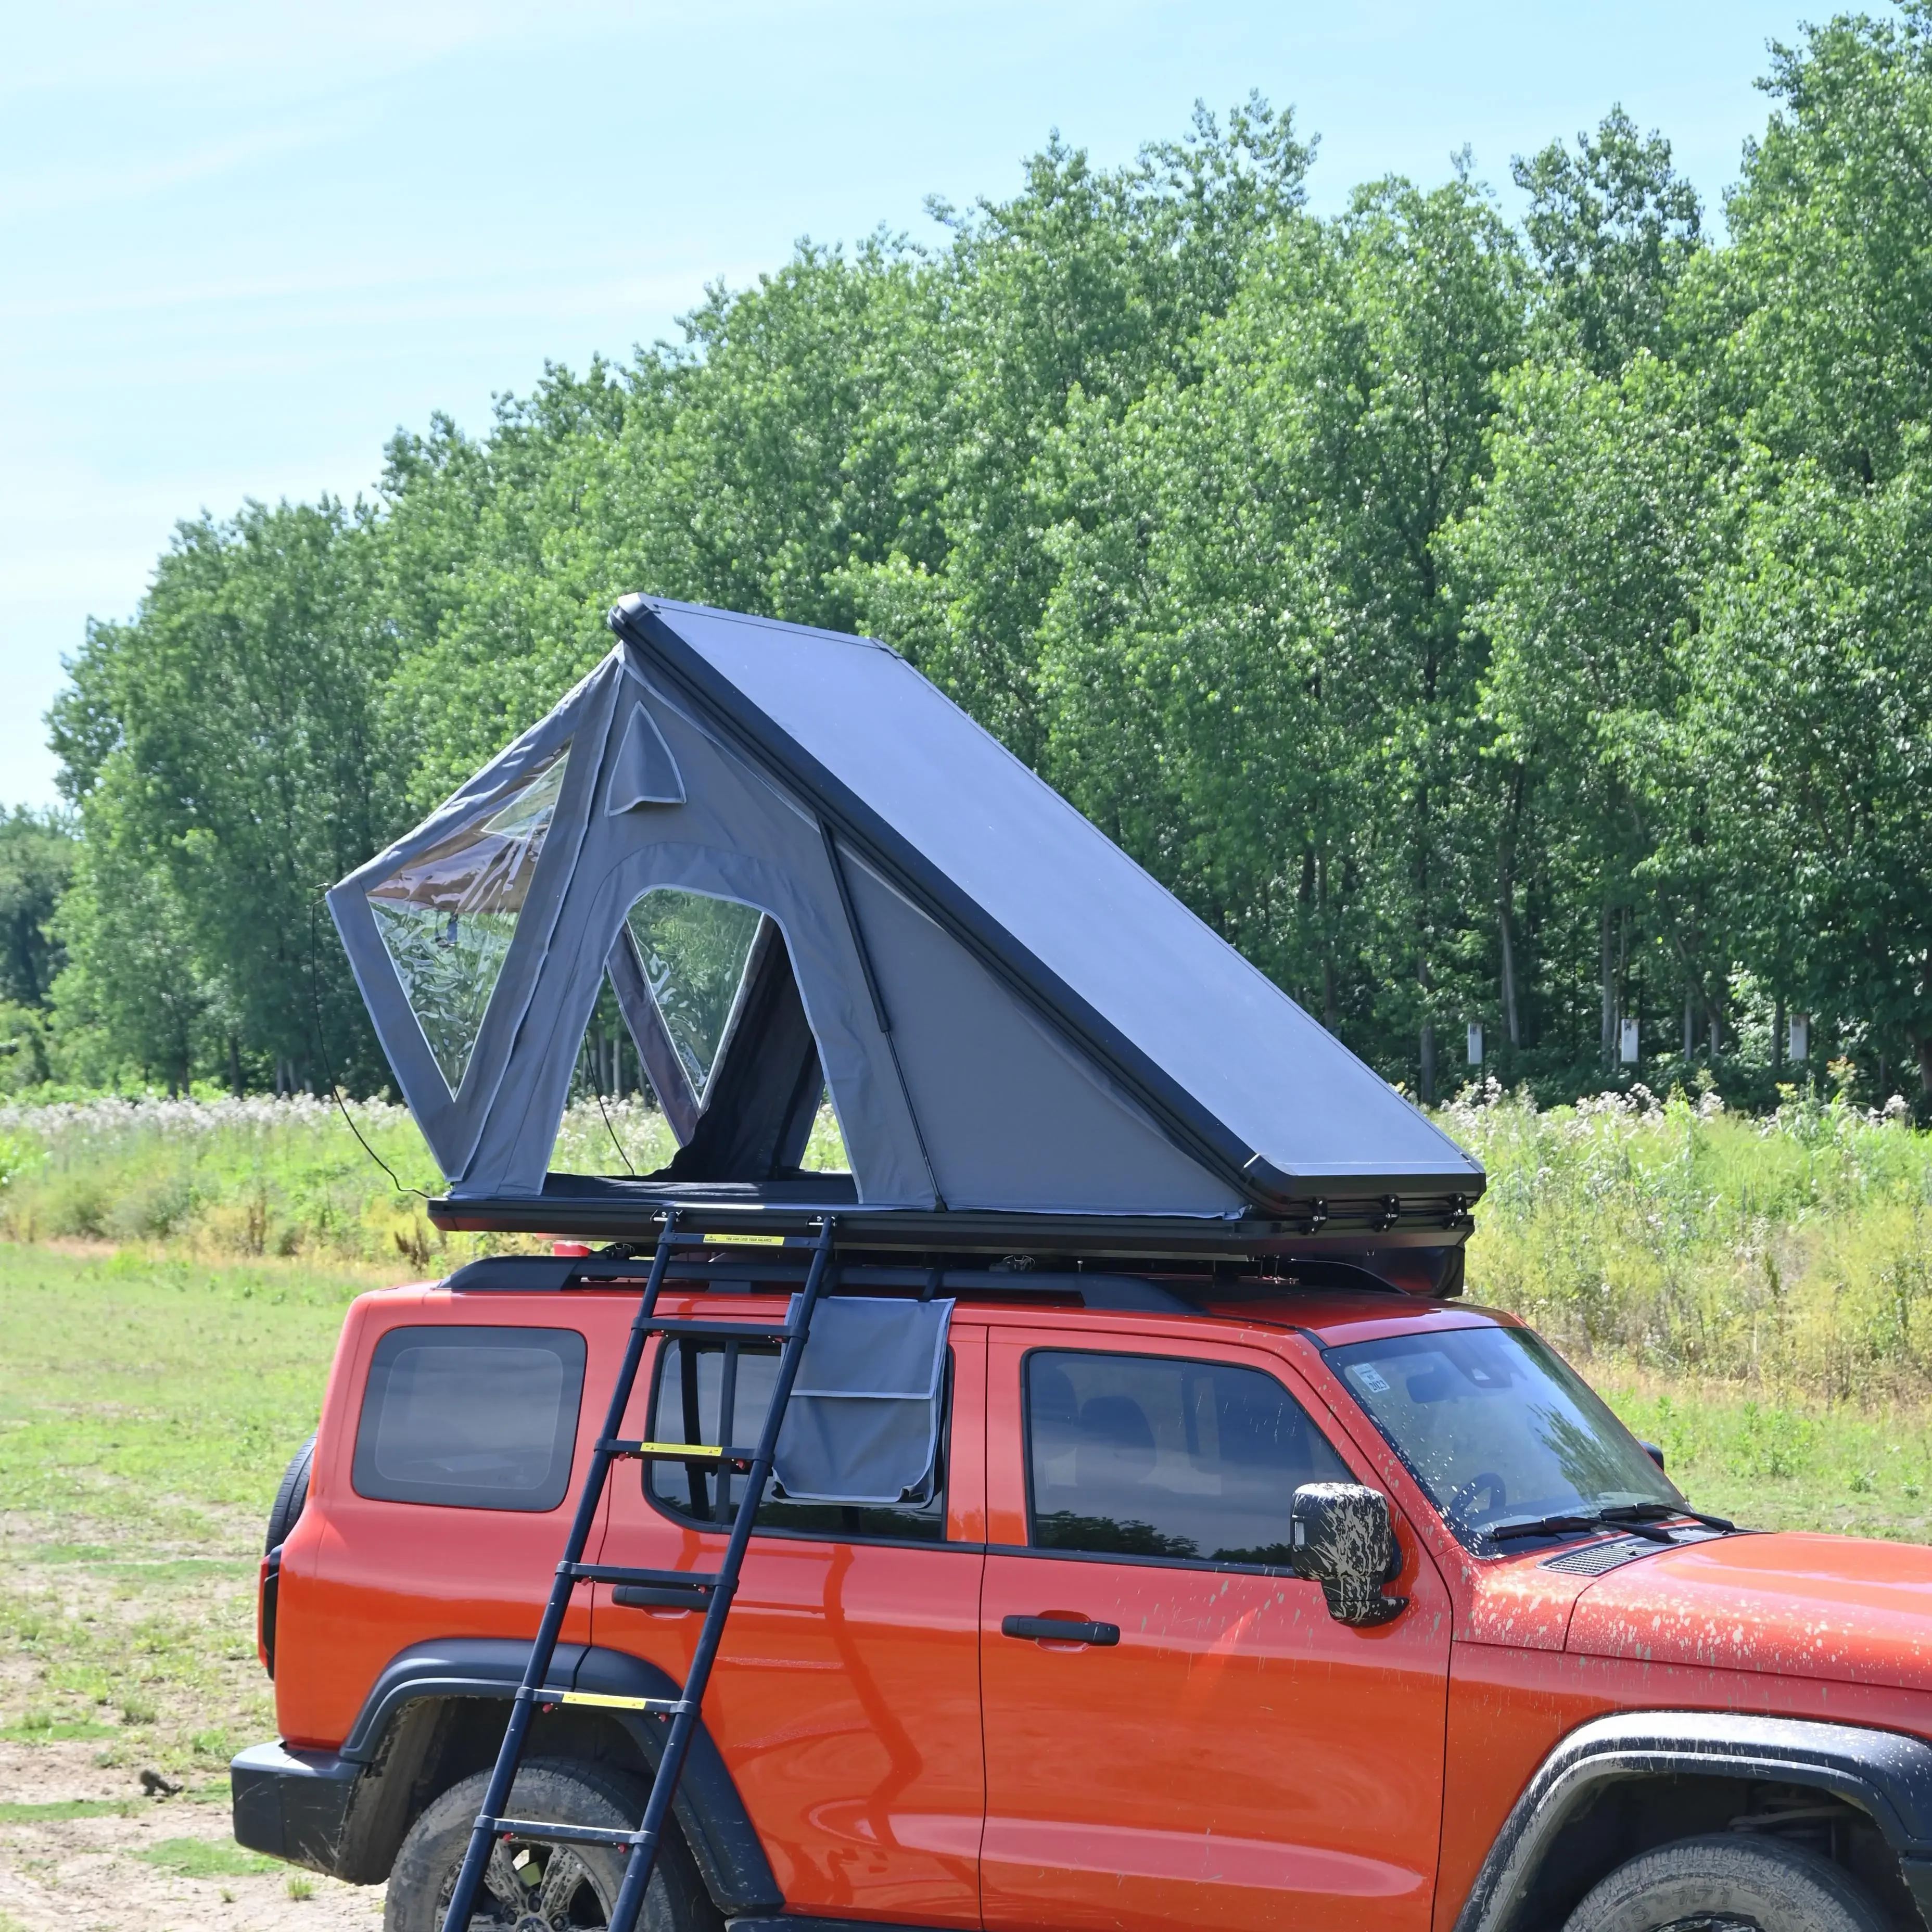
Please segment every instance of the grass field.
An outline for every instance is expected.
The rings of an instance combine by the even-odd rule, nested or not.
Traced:
[[[133,1250],[90,1256],[2,1243],[0,1248],[0,1894],[14,1923],[31,1928],[274,1924],[371,1924],[369,1893],[317,1880],[292,1895],[288,1869],[242,1852],[230,1840],[226,1764],[236,1748],[274,1734],[271,1690],[254,1650],[254,1598],[265,1508],[288,1455],[312,1427],[345,1304],[365,1279],[281,1260],[209,1265]],[[146,1796],[138,1780],[146,1769],[181,1788],[164,1802]]]

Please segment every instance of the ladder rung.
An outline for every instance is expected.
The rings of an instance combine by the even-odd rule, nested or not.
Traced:
[[[538,1841],[629,1847],[640,1842],[642,1834],[610,1828],[597,1828],[503,1817],[490,1822],[490,1835],[501,1838],[513,1837]]]
[[[661,1318],[643,1324],[647,1331],[670,1336],[764,1342],[783,1343],[795,1339],[796,1331],[788,1325],[767,1325],[728,1321],[709,1321],[681,1318]]]
[[[560,1701],[566,1705],[632,1710],[674,1715],[693,1708],[686,1700],[656,1698],[574,1691],[565,1694]]]
[[[756,1460],[756,1450],[751,1448],[650,1441],[603,1440],[596,1447],[614,1456],[638,1460],[668,1460],[688,1462],[725,1461],[748,1467]]]
[[[656,1570],[623,1566],[579,1563],[561,1567],[578,1580],[686,1588],[708,1592],[716,1588],[723,1580],[718,1574]]]

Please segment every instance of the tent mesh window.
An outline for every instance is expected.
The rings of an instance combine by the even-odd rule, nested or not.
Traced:
[[[553,824],[568,764],[568,743],[526,780],[446,838],[383,878],[367,896],[376,928],[418,1024],[452,1095],[460,1088]]]
[[[631,908],[626,920],[656,1004],[697,1098],[703,1099],[744,980],[746,970],[764,914],[746,904],[670,888],[658,888],[644,894]]]

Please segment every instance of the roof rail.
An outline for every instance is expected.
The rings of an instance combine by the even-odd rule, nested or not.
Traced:
[[[832,1282],[838,1292],[999,1298],[1003,1300],[1076,1302],[1084,1308],[1136,1312],[1199,1314],[1204,1302],[1238,1300],[1307,1286],[1399,1294],[1404,1292],[1365,1269],[1342,1262],[1302,1264],[1295,1272],[1316,1280],[1232,1279],[1208,1274],[1183,1283],[1129,1273],[833,1264]],[[489,1256],[459,1267],[442,1284],[453,1292],[556,1293],[574,1286],[640,1280],[650,1271],[647,1258],[607,1255]],[[760,1287],[786,1290],[804,1282],[810,1257],[802,1250],[737,1246],[725,1251],[688,1250],[670,1259],[664,1274],[667,1286],[741,1294]]]

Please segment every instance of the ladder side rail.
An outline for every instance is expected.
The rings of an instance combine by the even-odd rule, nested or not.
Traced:
[[[784,1345],[770,1406],[725,1553],[681,1694],[682,1707],[673,1718],[644,1816],[609,1921],[608,1932],[634,1932],[683,1763],[699,1720],[701,1702],[722,1640],[759,1506],[771,1474],[778,1442],[832,1249],[836,1218],[826,1216],[788,1340]]]
[[[444,1932],[462,1932],[468,1927],[491,1852],[498,1822],[508,1802],[539,1690],[548,1674],[562,1624],[578,1579],[574,1572],[583,1556],[614,1457],[608,1444],[620,1436],[650,1330],[650,1326],[674,1244],[678,1210],[674,1205],[667,1211],[638,1312],[633,1321],[602,1431],[597,1440],[572,1526],[520,1685],[514,1697],[503,1741],[442,1922]]]

